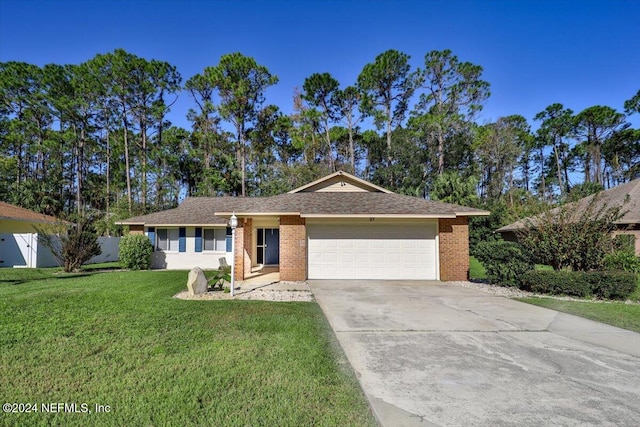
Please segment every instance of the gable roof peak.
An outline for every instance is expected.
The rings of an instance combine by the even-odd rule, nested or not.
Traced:
[[[290,194],[304,192],[311,192],[316,191],[319,189],[325,188],[331,184],[331,181],[340,177],[343,178],[343,182],[349,181],[353,186],[358,187],[363,191],[372,192],[388,193],[389,194],[394,192],[357,177],[344,171],[337,171],[333,173],[297,188],[288,192]],[[332,191],[326,189],[323,191]]]

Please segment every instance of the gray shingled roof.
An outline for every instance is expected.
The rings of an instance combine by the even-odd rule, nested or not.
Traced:
[[[605,203],[607,207],[622,206],[622,211],[626,213],[615,224],[636,224],[640,223],[640,178],[601,192],[597,196],[598,198],[597,207],[602,207]],[[535,221],[536,216],[531,218],[525,218],[500,228],[495,232],[512,232],[524,228],[527,221]],[[577,212],[584,211],[591,201],[596,195],[591,195],[568,205]],[[557,208],[552,211],[557,211]]]
[[[312,215],[384,215],[450,217],[476,215],[488,215],[488,212],[482,210],[392,193],[346,192],[318,192],[314,193],[291,193],[268,197],[243,198],[239,197],[193,197],[185,199],[179,207],[166,211],[130,218],[120,222],[126,225],[137,224],[160,225],[192,225],[225,224],[228,220],[215,214],[227,215],[234,211],[239,215],[266,214],[270,213]]]
[[[226,224],[229,219],[215,216],[214,212],[225,206],[235,198],[230,197],[191,197],[186,199],[176,208],[150,214],[129,218],[118,223],[126,225],[138,224],[161,225],[203,225]]]

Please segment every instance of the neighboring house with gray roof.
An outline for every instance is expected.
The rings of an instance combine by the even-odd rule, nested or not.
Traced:
[[[337,172],[284,194],[268,197],[193,197],[185,199],[177,208],[122,220],[119,224],[128,225],[131,233],[145,233],[156,247],[151,263],[153,268],[184,269],[195,267],[218,268],[220,257],[226,257],[228,264],[235,258],[235,278],[241,281],[263,266],[278,266],[281,280],[333,279],[467,280],[469,265],[468,242],[468,217],[490,214],[486,211],[397,194],[344,172]],[[231,231],[227,224],[234,213],[239,220],[235,241],[235,257],[231,252]]]
[[[596,202],[595,210],[606,205],[606,207],[621,207],[624,214],[619,220],[615,222],[616,226],[615,234],[629,234],[635,236],[635,245],[636,255],[640,255],[640,179],[636,179],[593,195],[588,196],[568,205],[569,209],[573,212],[578,215],[586,210],[594,197],[597,197]],[[536,217],[522,219],[513,223],[497,229],[496,232],[501,234],[507,240],[516,240],[516,234],[518,230],[524,229],[526,225],[530,223],[535,225]],[[559,208],[556,208],[552,213]]]

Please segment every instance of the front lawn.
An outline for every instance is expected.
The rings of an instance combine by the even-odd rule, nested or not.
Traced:
[[[27,414],[5,413],[0,416],[0,425],[108,425],[223,425],[227,426],[264,425],[298,426],[309,425],[376,425],[366,400],[317,303],[279,303],[252,301],[187,301],[170,298],[185,286],[187,273],[171,271],[55,273],[50,269],[0,269],[0,402],[36,403],[40,412]],[[70,406],[57,413],[43,413],[40,404],[76,403],[77,414]],[[95,404],[108,405],[109,412],[95,413]],[[83,413],[84,403],[92,413]]]
[[[633,331],[640,332],[640,304],[626,304],[623,302],[605,302],[601,303],[581,301],[568,301],[551,298],[522,298],[517,300],[524,302],[571,314]]]

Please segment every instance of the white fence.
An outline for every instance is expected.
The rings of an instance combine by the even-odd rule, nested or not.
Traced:
[[[38,243],[36,233],[5,233],[0,235],[0,267],[54,267],[59,265],[57,260],[48,248],[43,245]],[[94,257],[86,263],[90,264],[117,261],[119,260],[119,247],[120,237],[99,237],[98,242],[102,251],[101,255]]]

